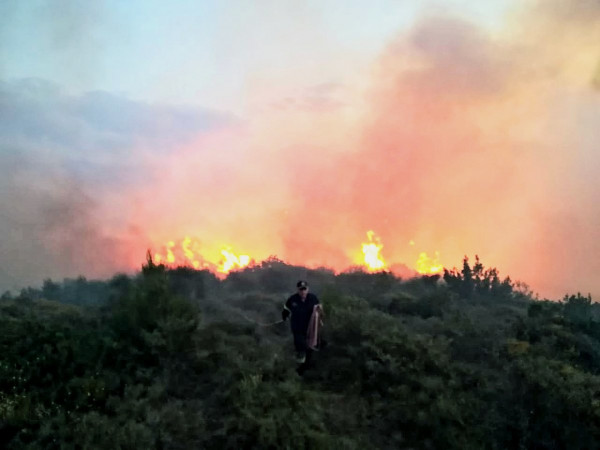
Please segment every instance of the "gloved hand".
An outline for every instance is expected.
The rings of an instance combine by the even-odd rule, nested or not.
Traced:
[[[287,319],[290,315],[290,311],[286,309],[283,309],[281,315],[283,321],[286,321]]]

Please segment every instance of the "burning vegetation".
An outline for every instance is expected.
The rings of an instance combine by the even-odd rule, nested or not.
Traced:
[[[198,270],[203,269],[207,269],[216,274],[224,275],[233,270],[240,269],[249,266],[253,260],[247,255],[235,253],[230,246],[225,246],[221,248],[218,256],[212,258],[205,255],[201,252],[201,245],[199,241],[190,237],[186,237],[179,241],[170,241],[159,250],[153,253],[154,262],[170,267],[190,267]]]
[[[221,277],[231,272],[256,264],[257,259],[234,250],[230,245],[222,245],[218,252],[211,252],[204,248],[198,239],[187,236],[177,241],[173,240],[169,241],[158,250],[151,252],[154,262],[171,268],[180,267],[187,267],[199,270],[206,269]],[[359,267],[369,273],[384,272],[394,272],[394,265],[388,266],[383,256],[382,250],[384,246],[379,236],[372,230],[368,230],[366,234],[367,240],[360,244],[361,251],[355,258],[355,267]],[[415,274],[428,275],[442,274],[444,267],[440,261],[440,255],[437,250],[434,257],[429,257],[426,252],[421,252],[414,264]],[[411,240],[410,245],[414,247],[415,243]]]

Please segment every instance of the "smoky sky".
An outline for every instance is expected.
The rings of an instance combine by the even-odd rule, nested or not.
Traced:
[[[37,282],[46,277],[74,276],[78,274],[109,275],[116,270],[130,270],[140,258],[129,250],[133,246],[140,255],[148,244],[143,230],[123,211],[116,211],[110,219],[103,210],[111,209],[110,198],[117,198],[124,188],[151,185],[153,181],[144,168],[146,152],[163,155],[203,133],[216,130],[233,122],[233,117],[195,107],[152,105],[100,91],[71,96],[54,83],[37,79],[26,79],[0,83],[0,193],[0,227],[2,235],[0,257],[0,285],[6,289]]]
[[[600,99],[590,80],[595,70],[593,63],[600,47],[581,27],[600,26],[598,4],[590,2],[576,9],[565,8],[561,2],[536,7],[525,19],[534,28],[528,31],[521,16],[514,33],[524,39],[498,38],[463,19],[439,15],[427,17],[393,43],[378,62],[357,149],[327,165],[309,157],[305,163],[306,173],[296,173],[294,198],[300,199],[316,228],[324,231],[333,248],[349,246],[341,229],[365,230],[376,228],[388,253],[410,258],[409,240],[414,240],[428,251],[438,250],[448,258],[444,264],[459,266],[463,255],[480,255],[485,263],[498,266],[507,275],[524,280],[543,295],[560,296],[573,289],[597,293],[600,287],[595,274],[600,270],[600,186],[596,180],[600,159],[598,151]],[[306,260],[299,243],[304,241],[323,246],[323,238],[310,229],[297,223],[287,235],[287,253]],[[546,53],[543,49],[558,29],[569,44]]]
[[[597,180],[600,163],[600,93],[597,82],[600,53],[600,3],[591,1],[526,1],[509,15],[501,29],[492,31],[462,17],[441,13],[425,15],[390,41],[354,84],[328,80],[271,98],[269,86],[257,88],[242,118],[201,107],[146,103],[101,90],[73,94],[65,87],[38,78],[0,82],[0,287],[12,288],[47,278],[78,275],[102,276],[139,267],[146,249],[191,235],[205,244],[224,245],[260,258],[275,254],[290,262],[342,270],[353,264],[369,229],[381,237],[385,261],[413,267],[420,252],[438,253],[445,267],[460,266],[463,256],[479,254],[484,264],[498,267],[502,275],[525,281],[543,296],[554,298],[576,291],[600,295],[597,273],[600,269],[600,185]]]

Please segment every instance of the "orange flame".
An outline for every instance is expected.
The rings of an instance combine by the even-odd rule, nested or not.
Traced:
[[[380,252],[383,247],[379,239],[372,230],[367,231],[368,242],[362,244],[362,250],[364,257],[364,263],[368,270],[372,272],[377,271],[385,270],[386,266]]]
[[[236,268],[239,269],[245,267],[249,265],[251,260],[248,255],[240,255],[239,257],[234,254],[227,249],[222,249],[221,253],[225,259],[218,269],[222,273],[227,273],[231,270]]]
[[[254,263],[254,259],[248,255],[236,253],[230,246],[223,246],[219,247],[213,246],[204,247],[196,240],[187,236],[178,241],[170,240],[158,251],[153,253],[154,261],[158,264],[162,264],[172,267],[184,266],[193,268],[198,270],[207,269],[219,276],[223,276],[232,271],[241,269]],[[386,263],[381,254],[383,247],[380,239],[374,231],[370,230],[366,232],[368,240],[361,244],[362,252],[355,254],[355,261],[370,272],[376,272],[389,270]],[[420,252],[415,265],[418,273],[423,275],[427,274],[432,275],[442,272],[443,266],[439,260],[439,252],[436,251],[433,257],[428,256],[426,252]],[[411,239],[408,246],[415,247],[415,242]]]
[[[236,255],[229,246],[222,247],[220,252],[212,258],[208,257],[200,251],[203,249],[198,241],[187,236],[179,242],[171,241],[164,245],[162,251],[154,253],[154,261],[158,264],[163,264],[172,267],[183,266],[192,267],[195,269],[208,269],[217,273],[225,274],[233,270],[242,268],[251,264],[252,260],[249,255]]]
[[[427,274],[431,275],[439,273],[443,270],[443,265],[439,261],[439,252],[435,251],[435,257],[432,258],[428,256],[426,252],[421,252],[416,263],[417,272],[421,274]]]
[[[182,251],[183,249],[184,254],[187,259],[195,269],[199,269],[201,264],[199,259],[195,256],[194,249],[198,252],[196,248],[199,244],[196,242],[192,242],[192,238],[186,236],[181,245]]]

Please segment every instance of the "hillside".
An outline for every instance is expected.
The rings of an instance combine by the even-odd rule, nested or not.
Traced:
[[[108,281],[66,280],[60,283],[47,280],[41,290],[29,289],[14,297],[6,293],[0,302],[0,447],[41,449],[64,448],[148,449],[221,448],[296,448],[507,449],[600,448],[600,308],[587,297],[572,295],[557,303],[534,299],[524,286],[515,284],[478,262],[438,276],[401,280],[388,273],[341,273],[290,266],[274,258],[220,280],[207,271],[165,268],[149,261],[137,277],[119,275]],[[326,316],[325,335],[330,345],[316,355],[314,366],[300,376],[296,373],[289,324],[264,325],[279,321],[281,306],[298,278],[306,278],[324,306]]]

